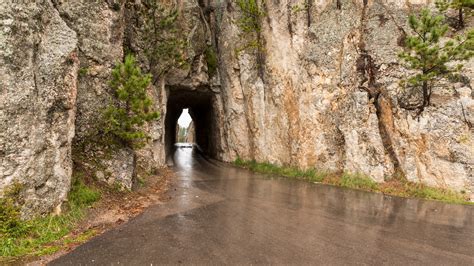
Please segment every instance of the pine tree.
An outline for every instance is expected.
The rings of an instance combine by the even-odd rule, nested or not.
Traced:
[[[474,0],[437,0],[435,4],[436,4],[436,6],[440,11],[444,13],[445,12],[449,9],[453,9],[457,10],[458,16],[457,21],[458,19],[458,28],[463,28],[464,26],[465,16],[471,14],[474,8]]]
[[[265,64],[264,48],[262,32],[262,20],[266,15],[263,8],[266,0],[236,0],[237,4],[242,14],[241,18],[238,21],[238,25],[244,34],[252,36],[252,39],[246,43],[243,47],[237,49],[237,55],[241,51],[249,49],[256,51],[256,61],[258,68],[259,75],[263,80],[264,72],[264,62]]]
[[[112,78],[110,85],[118,101],[108,107],[105,113],[107,124],[106,133],[110,133],[117,138],[124,144],[130,147],[140,147],[144,145],[144,141],[148,138],[147,134],[142,130],[142,126],[146,123],[158,119],[160,114],[152,109],[153,104],[152,100],[146,93],[151,81],[151,76],[143,74],[141,70],[137,65],[136,61],[133,55],[127,55],[124,62],[117,65],[112,72]]]
[[[243,32],[247,33],[251,33],[256,32],[256,33],[261,32],[261,19],[265,14],[262,9],[258,1],[259,0],[237,0],[237,4],[242,12],[242,16],[238,22],[239,25]]]
[[[415,71],[415,73],[402,81],[402,86],[422,92],[422,102],[416,106],[405,106],[409,109],[418,109],[420,114],[430,103],[430,97],[433,89],[442,78],[450,78],[458,76],[463,67],[461,61],[470,59],[474,54],[474,31],[470,30],[465,36],[457,36],[453,38],[449,38],[445,37],[449,27],[443,23],[445,17],[441,16],[433,16],[428,9],[424,9],[419,16],[411,15],[409,18],[409,26],[415,34],[406,38],[406,49],[398,55],[406,64],[407,68]]]
[[[184,32],[180,31],[178,21],[180,14],[177,8],[166,8],[160,1],[154,0],[142,0],[144,7],[139,17],[143,20],[144,40],[144,50],[149,60],[149,68],[154,77],[153,83],[155,83],[164,76],[173,68],[182,68],[188,66],[186,55],[186,50],[188,46]]]

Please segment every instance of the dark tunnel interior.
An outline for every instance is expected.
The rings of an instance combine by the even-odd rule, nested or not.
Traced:
[[[193,121],[195,129],[195,143],[202,152],[211,157],[215,157],[215,145],[213,137],[216,129],[216,121],[214,112],[212,99],[213,95],[211,92],[196,91],[175,89],[170,89],[167,104],[167,109],[165,121],[165,134],[166,156],[169,157],[172,153],[174,144],[176,143],[176,129],[178,120],[183,110],[184,109],[189,108],[189,113]]]

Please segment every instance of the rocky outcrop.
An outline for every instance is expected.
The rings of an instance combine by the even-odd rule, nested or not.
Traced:
[[[96,170],[95,175],[99,181],[103,181],[112,187],[122,190],[132,190],[135,181],[134,178],[136,170],[135,156],[132,149],[116,149],[111,152],[109,157],[101,160],[99,164],[101,166],[94,165],[90,165],[89,167]]]
[[[30,3],[7,0],[0,4],[0,191],[15,183],[23,184],[22,196],[26,203],[23,210],[25,216],[50,212],[64,201],[70,187],[73,164],[90,168],[98,179],[111,184],[131,188],[138,169],[150,173],[165,164],[181,108],[189,108],[194,121],[195,142],[216,159],[231,161],[238,157],[306,168],[312,167],[334,171],[361,172],[381,183],[395,174],[405,176],[408,180],[472,193],[474,180],[473,119],[474,106],[472,82],[451,84],[447,88],[434,91],[431,104],[418,118],[415,113],[401,107],[408,98],[397,82],[407,73],[399,64],[397,57],[408,30],[406,23],[407,14],[427,3],[422,1],[374,0],[309,1],[301,0],[265,1],[260,32],[243,31],[241,24],[242,13],[235,0],[195,0],[161,1],[168,8],[177,8],[180,14],[175,32],[186,41],[186,49],[182,52],[187,63],[181,67],[168,67],[166,74],[156,76],[149,92],[161,114],[160,120],[147,126],[151,139],[145,148],[135,151],[114,147],[102,147],[95,137],[100,136],[102,111],[113,99],[108,84],[112,67],[122,59],[125,49],[137,55],[145,71],[153,71],[158,63],[150,59],[148,38],[143,15],[148,11],[146,1],[86,1],[43,0]],[[474,61],[466,66],[465,76],[472,80]]]
[[[119,1],[100,1],[100,3],[84,0],[72,1],[54,0],[54,5],[63,19],[71,29],[75,31],[77,35],[77,50],[80,63],[77,82],[78,86],[77,103],[76,132],[75,142],[79,142],[89,137],[97,132],[97,127],[102,125],[101,118],[103,111],[110,102],[111,97],[108,83],[110,79],[111,72],[116,63],[122,61],[123,55],[123,44],[125,23],[124,20],[124,12],[123,4],[119,4]]]
[[[69,191],[72,171],[71,144],[74,134],[74,123],[76,114],[77,75],[79,62],[77,54],[77,35],[61,17],[50,1],[23,2],[13,1],[0,1],[0,188],[6,188],[16,183],[21,184],[24,216],[40,213],[45,213],[59,207]]]
[[[109,82],[112,70],[117,62],[121,62],[124,55],[124,41],[126,24],[125,20],[126,14],[125,4],[118,1],[103,1],[99,3],[85,0],[75,1],[66,1],[58,0],[53,2],[56,9],[67,24],[76,32],[78,39],[77,48],[80,64],[77,81],[78,86],[77,103],[77,113],[75,123],[75,137],[73,143],[74,151],[73,158],[75,162],[94,174],[96,179],[111,185],[128,189],[132,188],[135,170],[135,155],[130,149],[111,146],[98,137],[104,125],[103,116],[104,111],[113,100],[112,94],[109,88]]]

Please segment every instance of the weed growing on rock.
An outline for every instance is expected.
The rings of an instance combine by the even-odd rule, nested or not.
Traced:
[[[113,10],[118,12],[119,11],[121,10],[121,6],[120,3],[113,3],[112,8]]]
[[[89,72],[89,68],[85,67],[81,68],[78,70],[78,76],[82,77],[86,76]]]
[[[238,24],[242,31],[246,33],[260,33],[262,29],[261,26],[261,20],[265,15],[258,0],[237,0],[237,4],[242,13],[242,17],[239,19]]]

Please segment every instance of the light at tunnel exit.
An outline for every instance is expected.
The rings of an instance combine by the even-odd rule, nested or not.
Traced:
[[[188,128],[192,120],[191,116],[189,114],[189,110],[186,108],[185,110],[184,108],[178,120],[178,124],[181,126],[179,127]]]

